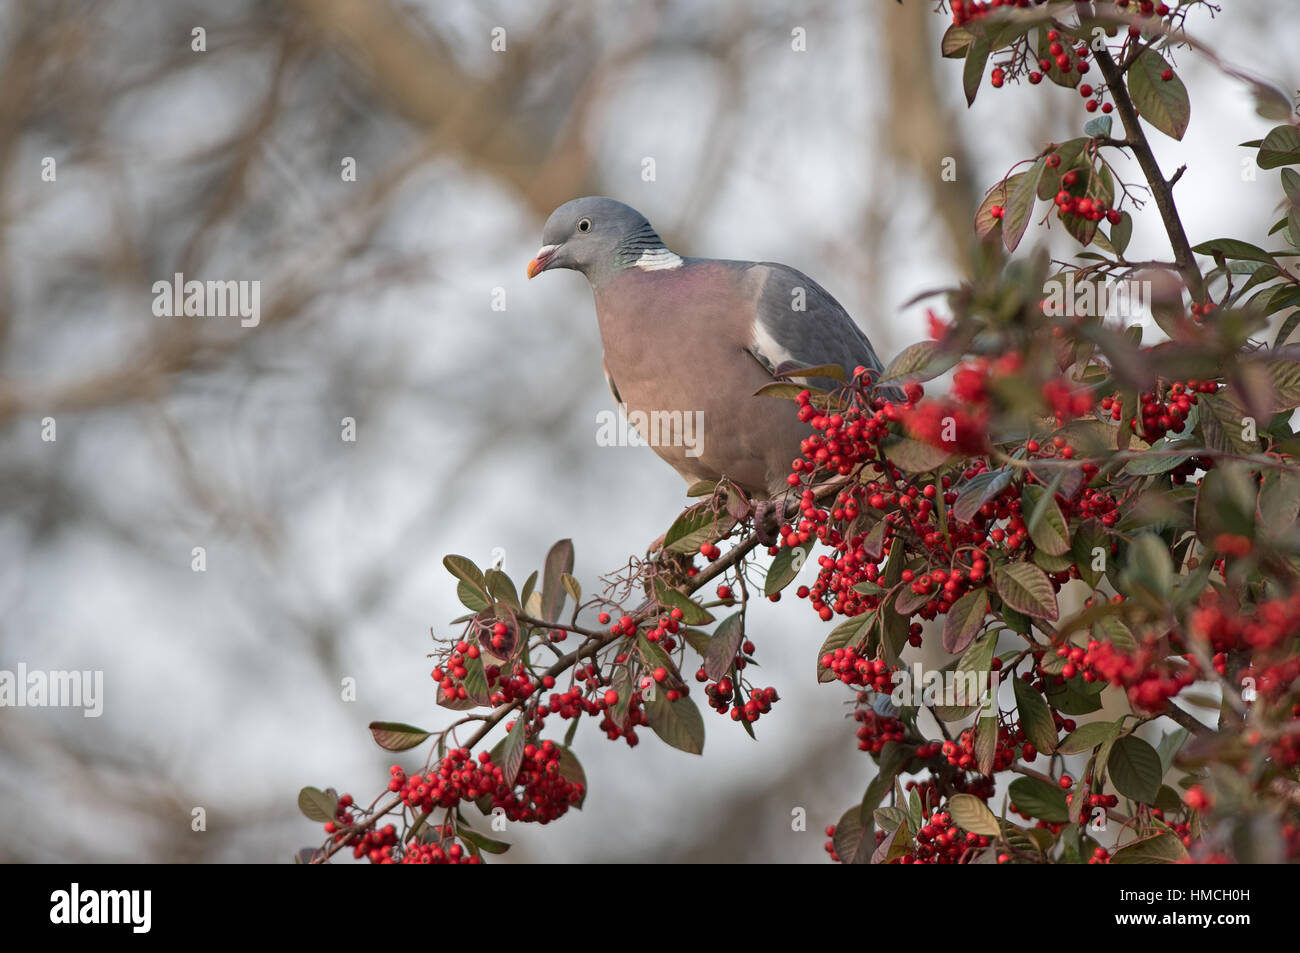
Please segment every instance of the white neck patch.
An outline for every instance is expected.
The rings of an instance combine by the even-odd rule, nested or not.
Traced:
[[[645,250],[633,265],[639,269],[647,271],[675,269],[682,265],[682,260],[679,256],[665,248],[661,248]]]

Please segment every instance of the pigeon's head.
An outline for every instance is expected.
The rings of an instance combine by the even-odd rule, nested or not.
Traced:
[[[556,209],[545,224],[542,237],[543,245],[526,269],[529,279],[551,268],[565,268],[580,271],[594,284],[613,272],[637,263],[647,253],[666,253],[663,243],[643,215],[627,205],[607,197],[584,197],[567,202]]]

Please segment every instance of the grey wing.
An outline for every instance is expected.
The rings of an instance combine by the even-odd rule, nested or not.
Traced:
[[[766,275],[759,288],[751,353],[773,372],[784,363],[807,367],[834,364],[844,368],[847,380],[859,365],[879,372],[883,365],[866,335],[837,301],[815,281],[797,270],[777,263],[763,262],[753,267],[766,270]],[[844,385],[831,379],[817,378],[808,382],[825,390]]]

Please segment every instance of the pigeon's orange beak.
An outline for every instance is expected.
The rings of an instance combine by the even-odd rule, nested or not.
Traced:
[[[528,264],[526,271],[527,276],[530,280],[545,270],[557,251],[558,246],[554,245],[547,245],[539,249],[538,253]]]

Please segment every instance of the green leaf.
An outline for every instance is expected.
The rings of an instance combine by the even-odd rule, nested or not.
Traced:
[[[654,590],[659,603],[670,612],[674,608],[682,610],[684,624],[691,626],[707,625],[714,621],[714,617],[706,610],[687,596],[667,585],[662,579],[656,578],[654,582]]]
[[[568,573],[564,573],[561,577],[561,583],[568,594],[574,599],[575,603],[582,603],[582,589],[581,585],[575,577]]]
[[[1121,213],[1120,221],[1112,226],[1109,237],[1112,246],[1117,254],[1123,255],[1127,248],[1131,239],[1133,224],[1132,216],[1126,211]]]
[[[961,25],[952,24],[946,31],[941,41],[941,55],[945,58],[963,58],[974,39],[973,35]]]
[[[1269,408],[1272,413],[1293,410],[1300,405],[1300,362],[1290,359],[1281,358],[1268,361],[1265,365],[1266,372],[1273,399]]]
[[[509,850],[511,845],[506,842],[494,840],[478,832],[463,826],[458,826],[456,832],[457,836],[483,851],[494,854],[502,854]]]
[[[899,353],[881,373],[876,383],[884,383],[903,380],[924,382],[932,379],[944,373],[956,364],[959,355],[939,351],[940,343],[931,339],[912,344]]]
[[[859,810],[861,817],[868,820],[885,795],[893,789],[898,775],[908,764],[911,757],[912,748],[906,748],[893,740],[886,743],[877,758],[879,769],[868,785],[864,793]]]
[[[521,606],[517,590],[513,582],[507,574],[500,570],[489,568],[484,573],[486,583],[489,594],[495,599],[508,605],[515,609],[520,609]]]
[[[1178,449],[1181,444],[1194,447],[1195,443],[1184,438],[1176,438],[1162,437],[1151,445],[1151,450],[1156,452],[1137,457],[1129,461],[1124,468],[1125,473],[1137,476],[1157,475],[1174,469],[1190,459],[1190,455],[1166,455],[1160,452]]]
[[[588,790],[588,784],[584,769],[577,757],[569,746],[560,746],[559,773],[572,784],[580,784],[582,788],[582,795],[574,807],[580,810],[585,802]]]
[[[881,450],[885,457],[905,472],[916,473],[930,472],[952,459],[952,454],[941,447],[906,437],[896,437],[881,445]]]
[[[650,641],[645,635],[638,633],[636,637],[637,648],[646,667],[652,670],[658,667],[663,667],[671,672],[676,669],[670,656],[658,643]]]
[[[374,721],[370,723],[369,728],[375,741],[380,747],[390,751],[402,751],[418,746],[431,736],[431,732],[403,723]]]
[[[1114,186],[1113,177],[1107,167],[1099,166],[1095,168],[1086,167],[1080,171],[1080,179],[1074,186],[1067,189],[1071,194],[1088,197],[1108,208],[1114,205]],[[1066,229],[1081,245],[1086,246],[1092,241],[1098,229],[1099,223],[1081,216],[1073,215],[1065,218],[1062,222]]]
[[[1264,534],[1275,538],[1290,529],[1300,515],[1300,474],[1290,470],[1269,470],[1264,477],[1260,488],[1256,513],[1256,523]]]
[[[843,382],[846,378],[843,366],[830,364],[811,366],[787,366],[783,363],[776,371],[776,376],[787,379],[816,378],[827,378]]]
[[[853,591],[861,594],[874,596],[887,594],[888,590],[876,583],[869,580],[865,580],[852,586]]]
[[[1022,492],[1022,510],[1026,515],[1026,525],[1031,538],[1039,549],[1053,556],[1062,556],[1070,551],[1070,538],[1067,523],[1055,498],[1055,493],[1036,485],[1026,483]]]
[[[1230,260],[1256,261],[1277,266],[1276,258],[1268,252],[1248,242],[1229,238],[1221,238],[1200,243],[1192,248],[1194,252],[1212,257],[1219,255]]]
[[[1218,466],[1206,474],[1196,495],[1196,533],[1204,543],[1211,543],[1219,533],[1230,533],[1251,538],[1255,537],[1257,497],[1255,477],[1246,464],[1224,459]]]
[[[1128,844],[1113,852],[1110,859],[1110,864],[1163,864],[1178,863],[1186,860],[1188,855],[1180,837],[1171,833],[1163,832]]]
[[[1173,764],[1174,759],[1190,735],[1190,731],[1180,726],[1163,736],[1157,751],[1161,765],[1161,777],[1167,774]]]
[[[1067,51],[1070,51],[1071,61],[1068,69],[1063,70],[1050,54],[1050,47],[1051,41],[1047,38],[1048,29],[1044,27],[1037,30],[1037,60],[1047,59],[1051,63],[1045,74],[1054,84],[1069,88],[1075,88],[1080,84],[1081,76],[1074,67],[1074,56],[1069,43],[1064,44]]]
[[[1294,108],[1288,95],[1282,90],[1270,83],[1250,77],[1240,76],[1248,83],[1255,102],[1255,113],[1263,118],[1278,121],[1289,121],[1293,114]]]
[[[705,731],[703,721],[698,708],[689,696],[681,694],[675,702],[668,701],[668,692],[657,692],[645,705],[646,722],[663,741],[674,748],[693,754],[701,754],[704,746]]]
[[[1116,736],[1119,730],[1119,722],[1103,722],[1099,721],[1081,725],[1063,739],[1057,749],[1061,755],[1077,754],[1092,750]]]
[[[874,820],[876,827],[889,833],[893,832],[903,825],[910,823],[909,814],[901,808],[893,807],[882,807],[876,809],[873,813]]]
[[[1021,726],[1030,742],[1042,752],[1049,754],[1057,748],[1057,730],[1047,703],[1036,689],[1022,678],[1014,677],[1012,680]]]
[[[476,613],[480,612],[488,608],[491,603],[488,597],[478,589],[461,580],[457,584],[457,595],[463,605]]]
[[[772,560],[764,582],[764,595],[769,597],[785,589],[797,576],[807,557],[809,544],[801,546],[783,546]]]
[[[1091,684],[1085,683],[1079,684],[1079,679],[1071,679],[1059,685],[1049,685],[1046,694],[1050,706],[1062,714],[1075,715],[1089,714],[1101,709],[1099,694],[1107,683],[1100,681]],[[1097,693],[1089,691],[1094,685]]]
[[[1061,178],[1067,171],[1091,168],[1084,152],[1090,143],[1086,136],[1066,141],[1057,148],[1053,154],[1061,160],[1055,167],[1047,166],[1038,185],[1038,199],[1053,200],[1062,187]]]
[[[974,223],[974,229],[978,237],[985,238],[1002,226],[1003,218],[993,218],[992,211],[994,206],[1006,207],[1010,197],[1027,173],[1017,173],[997,183],[988,191],[976,212]]]
[[[1128,735],[1115,742],[1109,757],[1108,768],[1110,780],[1118,792],[1141,803],[1150,804],[1156,797],[1159,791],[1163,775],[1160,757],[1151,745],[1134,735]]]
[[[888,523],[882,518],[871,529],[863,543],[864,552],[874,562],[878,562],[884,551],[885,534],[888,528]]]
[[[1190,121],[1191,107],[1186,88],[1175,72],[1168,82],[1161,78],[1162,71],[1171,69],[1170,63],[1149,47],[1141,53],[1128,71],[1127,84],[1129,94],[1143,119],[1162,132],[1177,140],[1182,140]]]
[[[890,833],[873,852],[870,863],[875,864],[885,864],[908,853],[911,847],[911,839],[912,835],[908,824],[904,822]]]
[[[998,594],[1007,605],[1032,617],[1055,620],[1060,616],[1054,587],[1042,569],[1030,563],[1023,561],[996,566],[993,571],[993,580]]]
[[[832,841],[836,854],[844,864],[868,863],[874,851],[874,828],[870,823],[864,824],[861,809],[856,805],[844,813],[837,823],[835,833]]]
[[[725,511],[715,511],[711,503],[707,502],[690,506],[676,519],[665,535],[663,546],[664,551],[687,554],[697,554],[701,544],[726,535],[735,524],[735,520]]]
[[[1084,132],[1091,137],[1109,137],[1111,133],[1113,124],[1111,115],[1102,115],[1091,119],[1084,125]]]
[[[704,670],[713,681],[721,679],[731,668],[734,663],[734,659],[744,639],[743,615],[739,611],[724,619],[717,628],[710,642],[703,663]]]
[[[514,786],[524,755],[527,720],[523,717],[517,717],[509,732],[493,753],[493,763],[502,769],[502,781],[509,789]]]
[[[1135,538],[1128,548],[1122,582],[1127,593],[1132,594],[1134,589],[1145,592],[1156,601],[1162,601],[1167,598],[1172,588],[1174,569],[1168,546],[1164,539],[1154,533],[1144,533]]]
[[[1032,562],[1050,574],[1066,571],[1073,565],[1073,559],[1070,555],[1053,556],[1040,549],[1035,549],[1031,557]]]
[[[298,802],[299,811],[308,819],[320,823],[333,822],[337,820],[336,816],[338,803],[336,797],[314,787],[304,787],[299,791]]]
[[[1123,621],[1113,616],[1105,616],[1097,620],[1091,629],[1092,636],[1098,640],[1110,642],[1119,649],[1126,651],[1131,651],[1137,648],[1136,640],[1127,626]]]
[[[998,720],[995,715],[987,715],[979,718],[975,730],[974,749],[977,770],[983,775],[990,776],[992,772],[997,750]]]
[[[1215,394],[1202,394],[1197,402],[1200,409],[1199,426],[1206,446],[1214,450],[1227,453],[1250,454],[1259,450],[1258,444],[1247,441],[1242,435],[1245,412],[1222,392]]]
[[[490,697],[482,657],[475,658],[466,657],[464,663],[467,673],[461,682],[467,693],[467,699],[453,699],[446,697],[440,685],[436,704],[454,710],[464,710],[487,705]]]
[[[892,604],[893,611],[899,615],[909,619],[922,607],[934,598],[933,593],[918,593],[909,588],[902,589],[896,596]]]
[[[956,655],[962,653],[980,633],[989,605],[987,590],[980,588],[970,591],[957,600],[948,611],[945,620],[942,641],[945,652]]]
[[[987,678],[991,670],[991,664],[996,648],[998,633],[993,631],[987,631],[972,643],[958,661],[956,668],[957,674],[971,673],[982,674]],[[934,711],[939,719],[945,721],[955,721],[967,716],[976,710],[976,705],[960,705],[949,706],[935,706]]]
[[[563,576],[572,573],[574,566],[574,548],[571,539],[562,539],[553,545],[547,555],[544,564],[542,599],[542,617],[551,623],[558,620],[565,601],[566,589],[563,583]]]
[[[1283,187],[1288,200],[1293,206],[1300,207],[1300,174],[1289,168],[1283,168],[1280,174]]]
[[[916,788],[914,788],[909,792],[908,807],[908,817],[914,830],[919,830],[924,824],[923,806]]]
[[[1008,789],[1011,801],[1020,813],[1048,822],[1063,823],[1068,821],[1068,809],[1064,791],[1057,786],[1035,778],[1019,777],[1012,781]]]
[[[980,508],[996,497],[1009,486],[1013,478],[1013,473],[1008,469],[1004,468],[978,474],[965,482],[952,506],[951,515],[960,522],[969,522]]]
[[[987,61],[991,51],[988,40],[982,37],[974,37],[967,52],[963,69],[963,87],[968,105],[973,104],[979,88]]]
[[[465,557],[457,555],[449,555],[443,558],[443,564],[451,574],[486,595],[487,591],[486,581],[483,574],[473,562]]]
[[[1008,251],[1014,251],[1020,242],[1034,210],[1037,188],[1046,164],[1046,157],[1038,159],[1016,184],[1015,188],[1011,189],[1002,220],[1004,245]]]
[[[1300,163],[1300,130],[1290,124],[1277,126],[1268,133],[1260,144],[1257,156],[1257,165],[1262,169],[1270,169],[1293,164]]]
[[[961,793],[950,796],[947,805],[947,810],[954,822],[965,830],[980,835],[991,837],[998,837],[1000,830],[997,818],[982,800],[974,795]]]
[[[521,606],[530,614],[540,617],[541,609],[541,594],[535,590],[539,575],[538,571],[534,570],[528,576],[520,593]],[[528,609],[530,602],[534,604],[532,610]]]
[[[818,389],[807,387],[801,384],[785,381],[774,381],[760,387],[753,396],[771,397],[789,400],[797,398],[803,391],[808,390],[819,393]],[[702,492],[688,492],[688,496],[701,496],[706,494]],[[697,483],[689,489],[696,490],[701,488],[701,484]],[[713,489],[710,489],[707,495],[711,495]]]
[[[876,611],[870,610],[859,615],[848,618],[835,627],[823,642],[817,654],[817,677],[819,682],[827,682],[836,680],[835,673],[821,665],[821,660],[825,655],[833,653],[836,649],[859,645],[869,633],[876,620]]]
[[[627,666],[620,666],[615,672],[612,682],[612,688],[618,693],[618,700],[613,708],[607,712],[607,716],[614,725],[621,730],[625,730],[629,727],[628,723],[633,691],[630,675]]]

